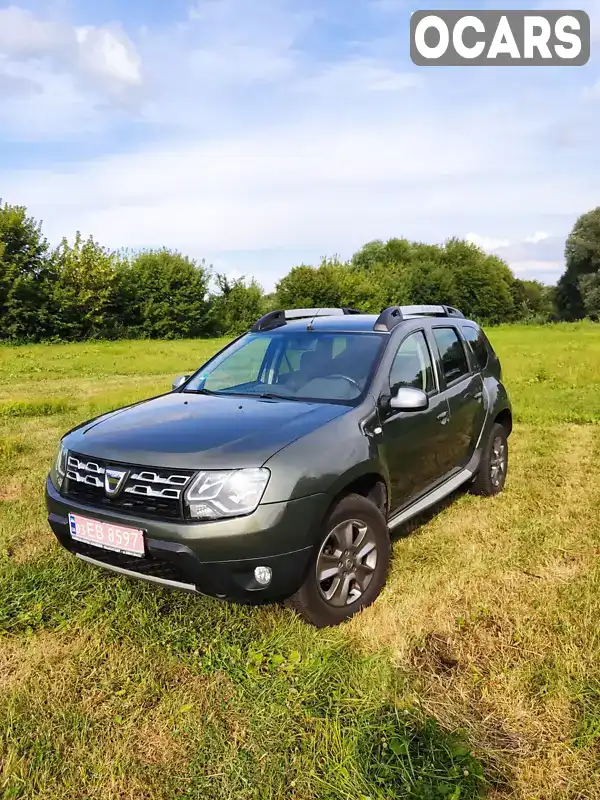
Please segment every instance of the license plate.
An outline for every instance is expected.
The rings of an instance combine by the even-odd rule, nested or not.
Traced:
[[[142,530],[99,521],[69,513],[69,521],[71,537],[75,540],[84,542],[105,549],[141,557],[145,555],[144,535]]]

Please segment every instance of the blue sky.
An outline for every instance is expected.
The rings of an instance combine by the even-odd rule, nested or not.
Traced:
[[[80,230],[112,248],[167,245],[212,263],[222,273],[255,275],[267,290],[296,263],[316,263],[324,254],[348,257],[366,241],[401,236],[437,243],[452,235],[465,236],[506,259],[518,275],[553,282],[561,272],[564,239],[577,216],[600,202],[600,1],[463,3],[462,8],[584,8],[591,15],[593,56],[585,67],[417,68],[410,62],[408,28],[411,10],[450,7],[450,3],[395,0],[133,0],[24,0],[7,5],[0,1],[0,197],[9,202],[25,204],[53,242]]]

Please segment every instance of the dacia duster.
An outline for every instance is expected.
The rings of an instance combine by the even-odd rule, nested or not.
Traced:
[[[60,543],[83,561],[161,585],[240,602],[285,600],[316,626],[336,625],[375,600],[387,577],[390,553],[390,532],[466,484],[479,495],[495,495],[505,487],[512,416],[498,358],[481,328],[449,306],[394,306],[375,316],[348,309],[300,309],[268,313],[193,374],[176,379],[171,391],[87,421],[63,436],[45,487],[49,522]]]

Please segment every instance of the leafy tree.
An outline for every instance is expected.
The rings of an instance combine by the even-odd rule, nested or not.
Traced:
[[[404,264],[390,263],[386,264],[375,264],[368,271],[361,274],[361,281],[359,285],[363,296],[356,305],[358,309],[373,313],[380,313],[382,309],[386,308],[392,305],[400,305],[412,302],[411,295],[411,280],[410,269]]]
[[[511,290],[514,277],[509,267],[498,257],[489,255],[472,243],[451,238],[444,246],[444,262],[453,273],[456,287],[456,305],[465,315],[486,324],[497,324],[515,319],[515,308]]]
[[[262,312],[265,313],[275,310],[279,309],[278,301],[279,299],[276,291],[263,295],[262,305],[263,303]]]
[[[351,262],[353,268],[370,272],[377,264],[386,266],[407,264],[413,261],[417,245],[401,238],[392,238],[386,242],[375,240],[366,244],[353,255]]]
[[[23,340],[36,341],[53,336],[52,284],[55,276],[53,263],[49,255],[49,246],[41,231],[41,224],[28,216],[25,207],[5,205],[0,200],[0,338],[18,341]]]
[[[64,339],[77,340],[109,335],[114,332],[115,322],[112,312],[114,307],[116,257],[98,244],[91,236],[85,242],[78,231],[72,247],[64,238],[55,252],[57,275],[54,291],[54,300],[57,310],[57,334]]]
[[[398,264],[407,263],[414,260],[416,250],[420,247],[431,247],[435,253],[435,246],[419,245],[402,238],[393,238],[388,240],[385,246],[386,252],[386,264]]]
[[[351,260],[351,266],[356,269],[367,271],[378,265],[390,263],[386,245],[382,240],[374,240],[366,244],[358,251],[354,254]]]
[[[409,273],[410,277],[409,289],[410,303],[423,304],[438,304],[457,305],[457,292],[455,274],[448,266],[430,261],[412,264]]]
[[[323,260],[318,268],[302,265],[295,267],[276,286],[279,307],[287,309],[293,308],[334,307],[360,305],[366,298],[368,291],[360,273],[351,271],[347,265],[335,258]]]
[[[582,286],[588,286],[588,282],[580,283],[583,276],[596,273],[600,270],[600,206],[579,217],[567,239],[565,247],[565,262],[566,268],[558,283],[557,292],[557,300],[561,316],[568,320],[582,318],[587,313],[582,293]]]
[[[142,251],[119,265],[116,274],[116,291],[114,312],[124,335],[143,338],[162,338],[166,339],[196,337],[208,334],[209,322],[207,293],[210,270],[203,262],[199,264],[178,252],[162,249]]]
[[[379,240],[368,243],[353,256],[349,266],[351,270],[360,274],[361,280],[355,284],[360,298],[356,304],[359,309],[373,313],[379,313],[384,307],[411,302],[411,277],[410,265],[412,260],[413,248],[411,243],[403,239],[392,239],[385,243]]]
[[[600,319],[600,271],[598,271],[581,277],[579,286],[582,298],[583,305],[586,315],[595,320]]]
[[[219,294],[211,296],[211,310],[212,330],[215,335],[238,335],[249,329],[264,312],[264,296],[263,291],[259,284],[253,279],[247,285],[244,278],[232,280],[222,274],[216,274],[215,278],[219,289]]]
[[[555,287],[549,287],[536,280],[530,280],[514,279],[511,289],[516,314],[518,319],[527,319],[539,321],[547,321],[553,318],[555,314],[554,299]]]
[[[517,315],[512,291],[514,277],[509,267],[497,257],[489,255],[471,243],[452,238],[441,246],[395,238],[384,243],[378,240],[369,243],[353,255],[350,268],[368,278],[370,290],[367,306],[376,312],[387,305],[408,303],[427,304],[443,303],[460,307],[464,313],[488,324],[511,320]]]
[[[279,281],[276,286],[277,305],[284,309],[308,307],[316,307],[315,298],[322,293],[320,276],[316,268],[305,264],[301,264],[292,268],[290,272]]]

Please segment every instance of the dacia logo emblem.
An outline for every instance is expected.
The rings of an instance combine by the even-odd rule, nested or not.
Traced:
[[[105,478],[104,482],[106,495],[112,497],[116,496],[119,492],[127,475],[127,472],[123,470],[111,469],[105,469]]]

